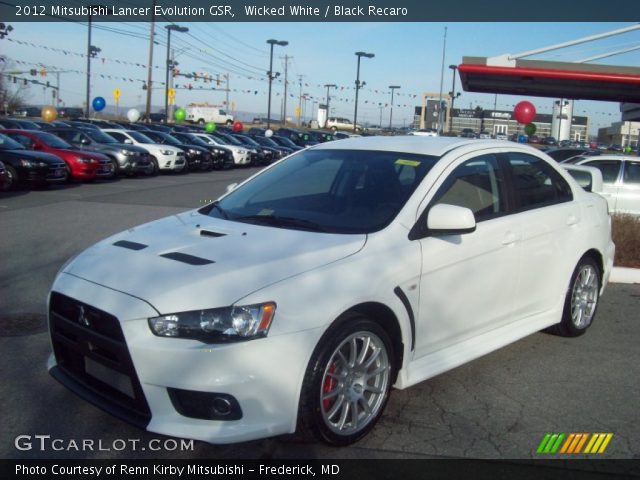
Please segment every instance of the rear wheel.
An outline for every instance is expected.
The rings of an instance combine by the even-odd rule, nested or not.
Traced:
[[[373,427],[382,414],[388,400],[394,371],[392,346],[386,331],[378,324],[359,314],[354,314],[324,336],[316,349],[307,369],[302,389],[299,419],[299,430],[302,435],[318,439],[332,445],[346,445],[356,442],[367,434]]]
[[[589,257],[583,257],[578,264],[572,275],[568,291],[567,291],[562,319],[560,323],[549,328],[550,333],[568,337],[575,337],[584,334],[592,323],[595,317],[599,300],[600,288],[600,269],[595,260]]]

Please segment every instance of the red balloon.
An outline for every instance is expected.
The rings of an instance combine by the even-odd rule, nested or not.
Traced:
[[[531,123],[534,119],[536,115],[536,111],[535,106],[531,103],[527,101],[520,101],[515,107],[513,112],[516,119],[519,123],[523,124],[527,124]]]
[[[243,130],[243,126],[242,122],[238,121],[235,121],[232,127],[232,130],[237,133],[242,131]]]

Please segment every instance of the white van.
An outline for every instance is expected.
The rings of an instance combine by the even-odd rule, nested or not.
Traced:
[[[186,120],[193,123],[197,123],[201,125],[211,122],[218,124],[224,124],[231,125],[234,120],[233,116],[229,114],[224,110],[216,106],[204,105],[190,105],[185,108],[186,114]]]

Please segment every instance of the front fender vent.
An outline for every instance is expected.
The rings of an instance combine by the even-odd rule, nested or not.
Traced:
[[[140,243],[123,240],[113,243],[113,245],[116,246],[133,250],[141,250],[148,247],[148,245],[142,244]]]

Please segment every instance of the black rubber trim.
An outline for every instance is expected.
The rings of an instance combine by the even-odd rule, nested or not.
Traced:
[[[170,259],[191,265],[197,265],[195,266],[210,264],[215,263],[214,261],[199,257],[191,255],[178,252],[170,252],[159,256]]]
[[[55,366],[49,370],[50,375],[60,383],[75,394],[97,407],[118,418],[139,428],[146,430],[151,418],[150,416],[136,415],[126,408],[121,407],[88,388],[61,369],[60,367]]]
[[[140,243],[123,240],[113,243],[114,247],[115,246],[121,247],[133,250],[141,250],[148,247],[148,245],[142,244]]]
[[[415,320],[413,311],[410,303],[408,298],[402,289],[398,286],[394,288],[394,292],[402,302],[407,312],[409,318],[411,330],[411,351],[415,350]]]

